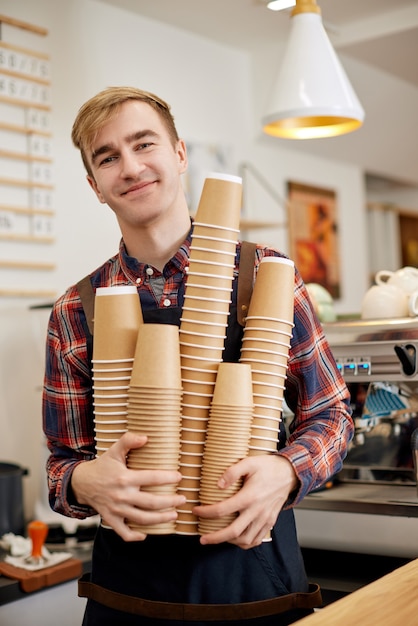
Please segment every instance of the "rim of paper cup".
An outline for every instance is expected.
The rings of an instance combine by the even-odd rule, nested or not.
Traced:
[[[213,253],[216,254],[223,254],[229,256],[231,256],[235,258],[236,254],[236,251],[224,251],[214,248],[209,248],[197,246],[193,246],[193,242],[190,247],[190,254],[192,255],[193,251]]]
[[[253,450],[269,452],[272,452],[273,450],[273,448],[268,447],[254,446],[250,445],[249,448],[250,451]],[[278,449],[276,448],[278,447],[274,448],[274,449]]]
[[[200,272],[190,271],[189,269],[188,276],[196,276],[208,278],[213,278],[219,280],[219,279],[224,280],[232,280],[232,277],[219,275],[217,274],[213,274]],[[216,287],[212,287],[215,288],[216,290]]]
[[[180,462],[179,465],[180,469],[181,467],[185,467],[195,469],[199,469],[203,467],[203,463],[195,464],[184,463]],[[190,489],[192,488],[188,488],[186,489]],[[194,490],[193,488],[192,490]]]
[[[219,172],[209,172],[206,178],[213,179],[225,180],[231,182],[235,182],[239,184],[242,184],[242,177],[235,175],[227,173]]]
[[[274,407],[270,405],[266,404],[255,403],[254,406],[254,411],[256,411],[259,409],[264,410],[268,410],[277,412],[282,413],[282,408]],[[259,417],[259,414],[255,413],[254,413],[253,417],[258,415]]]
[[[118,390],[125,389],[129,389],[129,385],[114,385],[107,387],[95,387],[93,384],[93,390],[97,389],[100,390],[107,389],[110,391],[115,391],[117,388]]]
[[[249,326],[247,327],[248,331],[256,331],[269,332],[273,333],[277,335],[278,334],[287,336],[291,338],[294,336],[291,332],[281,330],[279,331],[275,329],[266,327],[255,327]]]
[[[265,414],[261,415],[254,412],[253,417],[253,418],[265,420],[272,420],[278,423],[279,425],[282,421],[282,416],[278,417],[266,416]],[[253,423],[254,428],[258,427],[257,425]]]
[[[194,441],[183,439],[181,437],[180,442],[181,444],[194,445],[204,446],[204,442]]]
[[[92,359],[92,363],[99,363],[97,364],[106,363],[114,363],[129,362],[133,363],[134,359],[135,358],[125,358],[123,359]]]
[[[278,443],[278,439],[277,437],[273,438],[263,436],[255,435],[251,435],[250,439],[252,440],[252,439],[268,441],[274,442]]]
[[[225,328],[225,324],[223,323],[215,322],[201,321],[193,319],[186,319],[182,318],[180,319],[181,323],[184,322],[200,325],[210,326],[221,327]],[[194,357],[192,358],[197,358],[195,357]]]
[[[236,246],[237,244],[237,240],[235,239],[228,239],[220,237],[209,236],[196,234],[193,231],[192,238],[192,242],[196,239],[200,239],[225,243],[232,244]],[[223,229],[223,227],[218,227],[219,230],[219,228]],[[207,226],[205,223],[203,226]]]
[[[220,267],[233,268],[235,268],[235,263],[230,263],[232,264],[225,263],[218,261],[210,261],[201,259],[197,259],[190,257],[190,263],[194,263],[208,265]]]
[[[250,364],[254,363],[258,363],[267,364],[272,366],[283,367],[281,364],[275,363],[270,360],[263,360],[261,359],[247,358],[244,357],[240,359],[240,362],[245,363],[250,363]]]
[[[188,390],[184,392],[184,395],[199,396],[199,397],[208,398],[212,398],[213,394],[211,393],[205,393],[190,391]],[[187,406],[187,404],[183,404],[183,406]]]
[[[188,427],[183,427],[182,426],[181,431],[199,433],[206,433],[206,429],[202,430],[200,429],[196,429]],[[199,443],[201,442],[197,442],[195,443]]]
[[[248,347],[242,346],[241,351],[242,352],[248,352],[248,351],[265,354],[271,354],[288,359],[288,353],[285,353],[272,350],[266,350],[262,348]]]
[[[93,404],[93,406],[98,407],[104,407],[102,406],[110,407],[114,407],[116,406],[120,407],[125,406],[127,407],[128,406],[128,402],[113,403],[109,403],[105,402],[99,403],[94,401]]]
[[[277,373],[270,370],[262,370],[254,368],[252,368],[252,374],[258,374],[271,376],[276,377],[280,377],[287,378],[286,374]],[[275,364],[275,367],[278,367],[287,371],[288,367],[287,363],[286,365]],[[269,364],[272,365],[271,361]],[[256,381],[252,380],[254,381],[252,382],[258,382]]]
[[[92,379],[94,381],[113,381],[126,380],[130,380],[131,376],[110,377],[101,377],[93,376]]]
[[[202,410],[206,411],[210,409],[209,405],[205,406],[194,404],[186,403],[182,402],[182,407],[185,408],[189,408]],[[207,418],[199,417],[192,417],[185,415],[182,416],[185,418],[187,418],[202,421]]]
[[[122,398],[126,399],[128,398],[128,394],[113,394],[109,395],[101,394],[95,394],[94,392],[93,397],[93,399],[111,399]]]
[[[283,389],[286,388],[282,385],[275,383],[272,384],[268,382],[262,381],[258,381],[253,379],[253,385],[259,385],[261,386],[275,388],[279,389]],[[275,376],[281,376],[279,375],[275,374],[277,375]],[[254,395],[258,395],[260,394],[256,394]]]
[[[191,283],[187,283],[191,286],[189,287],[204,289],[208,289],[217,291],[223,291],[231,293],[234,289],[231,287],[215,287],[211,285],[204,285],[196,283],[197,284]],[[187,286],[186,284],[185,297],[187,297]]]
[[[230,315],[230,311],[218,311],[205,308],[201,309],[202,308],[196,308],[187,306],[183,306],[183,311],[188,311],[207,314],[214,315],[226,315],[226,316]]]
[[[109,424],[113,425],[120,424],[127,424],[127,420],[102,420],[94,419],[95,424]]]
[[[260,262],[260,263],[265,262],[269,262],[280,263],[288,265],[294,267],[294,263],[293,260],[284,257],[274,256],[264,256]]]
[[[230,299],[224,300],[226,299],[214,298],[206,298],[202,296],[198,296],[190,295],[185,294],[185,300],[188,298],[192,300],[202,300],[207,303],[208,302],[214,302],[231,305],[231,301]]]
[[[102,416],[107,415],[111,416],[112,415],[126,415],[129,413],[126,411],[108,412],[95,411],[94,414],[96,415],[100,415]]]
[[[95,292],[97,296],[105,295],[113,295],[138,294],[136,285],[114,285],[116,286],[98,287]]]
[[[206,361],[212,363],[219,363],[223,361],[220,359],[216,359],[205,357],[188,355],[183,353],[182,352],[181,357],[187,358],[199,361]],[[206,371],[208,370],[204,370],[202,371]],[[204,324],[204,322],[201,323]]]
[[[253,342],[260,342],[265,343],[282,346],[285,347],[290,348],[291,345],[290,342],[285,342],[272,339],[268,339],[256,337],[251,337],[245,336],[245,332],[244,330],[243,345],[244,343],[244,346],[246,341]]]
[[[104,373],[111,373],[127,371],[132,371],[133,367],[133,366],[128,367],[116,368],[107,369],[103,368],[92,368],[93,373],[97,372]]]
[[[189,383],[199,385],[210,385],[214,386],[216,382],[216,380],[212,381],[201,381],[192,379],[188,379],[182,378],[182,382],[185,383]],[[184,394],[188,393],[183,387],[183,392]]]
[[[182,329],[180,329],[180,334],[184,334],[201,337],[206,337],[220,340],[224,340],[226,337],[226,335],[221,335],[205,333],[202,333],[194,331],[190,331]]]
[[[279,434],[277,428],[268,426],[265,426],[252,424],[252,428],[254,429],[258,429],[270,431]],[[271,419],[275,419],[277,418],[273,418]],[[250,436],[253,437],[253,435]],[[268,419],[267,417],[266,419]]]
[[[202,368],[198,368],[186,366],[182,366],[182,370],[194,371],[202,373],[206,373],[216,376],[217,373],[216,370],[210,370]],[[186,357],[189,358],[194,358],[192,357]],[[194,382],[198,382],[200,381],[196,381]],[[207,381],[202,381],[205,382]]]
[[[294,322],[292,322],[283,318],[270,317],[268,316],[251,315],[246,317],[246,320],[261,320],[282,323],[291,327],[294,327]],[[284,331],[279,331],[282,332]]]
[[[189,342],[180,341],[179,344],[181,346],[185,346],[193,348],[197,348],[206,350],[219,350],[221,346],[208,346],[200,344],[188,343]]]
[[[96,430],[95,428],[95,434],[102,433],[123,433],[127,432],[126,429],[101,429],[97,428]]]

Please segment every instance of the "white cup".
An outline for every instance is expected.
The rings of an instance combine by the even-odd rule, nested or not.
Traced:
[[[417,316],[418,314],[418,290],[416,290],[408,296],[408,305],[409,315],[412,316]]]
[[[398,287],[409,295],[418,289],[418,268],[406,266],[394,272],[389,270],[381,270],[376,273],[375,278],[376,285],[392,285]]]
[[[361,308],[361,315],[362,319],[401,318],[410,316],[409,310],[408,299],[403,290],[396,286],[391,284],[384,284],[380,285],[374,285],[368,289],[363,298]]]

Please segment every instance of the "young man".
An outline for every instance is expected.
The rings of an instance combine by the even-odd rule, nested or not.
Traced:
[[[145,486],[180,482],[181,474],[164,470],[137,471],[126,468],[127,451],[146,445],[146,438],[128,432],[105,453],[95,459],[90,360],[86,320],[76,285],[69,288],[55,304],[49,321],[44,399],[44,427],[50,450],[48,469],[51,507],[63,514],[81,519],[97,513],[107,522],[98,528],[93,552],[91,582],[81,587],[89,598],[83,626],[130,625],[174,626],[184,622],[195,626],[208,623],[228,624],[237,623],[282,625],[291,623],[309,612],[310,601],[309,589],[296,536],[292,507],[341,468],[353,432],[347,388],[340,376],[300,275],[295,271],[295,315],[285,396],[294,416],[287,443],[282,432],[278,454],[248,457],[228,469],[223,476],[225,488],[241,477],[244,485],[238,494],[217,505],[195,507],[196,515],[213,518],[237,512],[236,519],[225,529],[199,537],[191,535],[145,535],[128,527],[126,520],[149,525],[174,519],[183,501],[182,496],[154,495],[141,489]],[[100,201],[114,210],[122,233],[119,253],[89,275],[93,287],[126,284],[137,285],[145,322],[179,324],[193,228],[180,178],[188,166],[185,142],[178,137],[169,106],[155,95],[132,88],[114,87],[97,94],[80,109],[71,135],[87,169],[87,180]],[[236,288],[234,284],[230,320],[225,347],[228,360],[238,360],[242,333],[233,311],[236,306]],[[255,270],[263,256],[280,256],[280,252],[258,245],[254,260]],[[236,268],[239,272],[241,245],[237,244]],[[294,604],[294,592],[300,592],[301,604]],[[262,542],[270,528],[272,541]]]

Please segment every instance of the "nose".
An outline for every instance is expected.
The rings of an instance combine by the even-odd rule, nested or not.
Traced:
[[[121,176],[125,178],[136,178],[146,168],[142,161],[139,155],[131,151],[127,151],[122,154],[120,158],[121,168]]]

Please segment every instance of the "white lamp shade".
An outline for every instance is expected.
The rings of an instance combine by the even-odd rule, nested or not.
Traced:
[[[263,120],[264,131],[269,134],[280,137],[298,139],[334,136],[350,132],[360,127],[364,119],[364,111],[330,42],[318,13],[302,12],[291,18],[291,30],[286,51],[273,92],[268,111]]]

